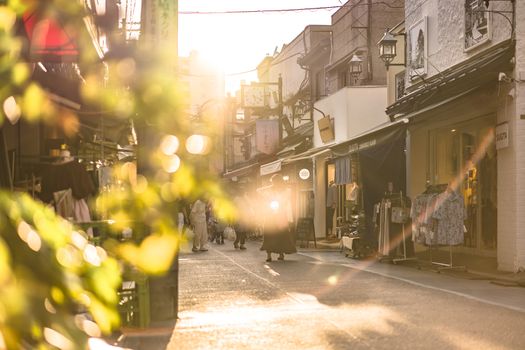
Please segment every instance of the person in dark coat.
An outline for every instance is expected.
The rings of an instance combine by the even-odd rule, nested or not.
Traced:
[[[290,228],[290,222],[292,222],[292,213],[290,193],[287,189],[280,174],[275,174],[271,180],[271,186],[261,192],[264,210],[264,230],[262,250],[266,251],[267,255],[267,262],[272,261],[272,253],[279,253],[278,260],[284,260],[284,254],[291,254],[296,252],[296,249]]]

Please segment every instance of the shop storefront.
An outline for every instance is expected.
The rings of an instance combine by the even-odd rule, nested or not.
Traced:
[[[434,217],[440,220],[458,219],[457,237],[444,242],[437,240],[440,246],[451,251],[493,257],[497,257],[498,267],[504,270],[516,269],[515,254],[515,229],[505,222],[506,213],[515,212],[516,204],[504,198],[510,187],[501,179],[514,173],[515,164],[508,161],[509,137],[508,121],[511,117],[509,105],[513,104],[513,96],[509,85],[500,82],[499,77],[502,73],[512,70],[513,46],[511,42],[503,42],[468,59],[413,87],[409,93],[387,108],[387,113],[393,121],[403,118],[409,120],[407,143],[407,191],[409,196],[416,200],[422,195],[446,191],[457,198],[457,210],[453,218],[441,218],[439,210],[441,203],[437,206]],[[428,249],[428,243],[416,245],[417,250]]]
[[[481,99],[491,94],[490,90],[457,100],[447,107],[457,107],[447,112],[448,118],[417,121],[409,127],[410,140],[409,193],[413,198],[426,191],[429,186],[444,187],[454,185],[457,193],[462,197],[464,205],[464,239],[457,249],[461,251],[483,255],[496,256],[497,240],[497,175],[498,171],[495,138],[495,130],[497,122],[495,109],[491,113],[489,104],[476,104],[475,100]],[[442,114],[438,108],[432,114]]]
[[[405,151],[406,127],[403,121],[392,123],[386,123],[354,139],[332,147],[328,152],[314,156],[314,170],[315,174],[314,187],[316,200],[315,209],[315,226],[317,237],[324,237],[330,235],[338,236],[342,235],[341,226],[351,226],[359,230],[359,235],[373,245],[377,239],[372,220],[373,206],[380,201],[390,186],[393,191],[406,193],[406,166]]]

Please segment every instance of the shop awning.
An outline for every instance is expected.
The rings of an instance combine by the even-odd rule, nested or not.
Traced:
[[[465,91],[473,89],[489,84],[496,84],[499,72],[512,70],[511,60],[514,55],[514,44],[509,40],[484,51],[465,62],[450,68],[434,76],[430,79],[422,82],[423,86],[419,89],[401,98],[393,104],[387,107],[386,112],[392,120],[396,119],[405,118],[411,114],[432,106],[439,104],[448,99],[454,99],[465,94]]]
[[[394,122],[386,122],[361,134],[356,136],[350,140],[333,145],[330,146],[335,157],[342,157],[376,145],[384,142],[384,141],[389,139],[391,134],[396,132],[405,124],[405,120],[397,120]]]
[[[76,28],[71,28],[66,29],[60,22],[60,18],[45,17],[35,10],[26,12],[22,17],[22,20],[29,44],[29,56],[33,59],[47,62],[52,61],[64,62],[65,61],[74,62],[78,61],[79,51],[77,43],[77,37]]]
[[[323,147],[313,148],[299,154],[287,156],[271,162],[264,164],[260,166],[260,175],[262,176],[272,174],[281,171],[282,166],[294,163],[300,161],[310,160],[314,157],[320,154],[330,151],[329,146],[321,146]]]
[[[227,169],[225,173],[222,174],[223,178],[230,178],[238,176],[242,176],[247,175],[254,171],[258,168],[260,164],[258,163],[255,163],[247,165],[234,169]]]

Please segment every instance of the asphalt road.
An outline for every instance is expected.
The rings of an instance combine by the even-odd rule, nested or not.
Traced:
[[[230,241],[224,246],[212,245],[210,251],[201,253],[183,253],[180,257],[179,319],[174,329],[168,327],[156,337],[134,348],[153,349],[327,349],[525,349],[525,311],[517,301],[525,300],[525,288],[508,288],[488,285],[485,281],[467,281],[406,267],[397,267],[377,273],[362,270],[363,262],[360,267],[344,264],[353,261],[332,253],[296,254],[287,256],[285,261],[265,262],[265,253],[258,250],[259,243],[250,242],[247,251],[234,250]],[[378,269],[383,269],[386,264],[379,264]],[[462,287],[460,291],[453,289],[457,285]]]

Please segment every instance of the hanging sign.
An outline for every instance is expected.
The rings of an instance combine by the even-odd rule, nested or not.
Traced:
[[[326,143],[334,140],[335,138],[333,125],[330,116],[326,116],[318,120],[318,124],[320,136],[323,143]]]
[[[495,138],[496,148],[497,150],[501,149],[506,148],[509,146],[509,136],[508,123],[506,122],[496,126],[495,134]]]
[[[258,152],[266,154],[272,154],[278,150],[279,144],[279,120],[273,120],[261,119],[256,121],[256,147]]]
[[[304,168],[299,171],[299,177],[303,180],[307,180],[310,176],[310,171],[308,169]]]
[[[281,164],[282,164],[281,160],[279,160],[274,162],[263,165],[261,165],[260,170],[260,175],[262,176],[278,172],[281,170]]]

